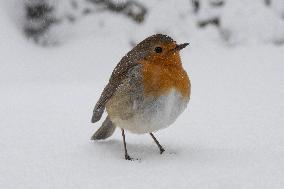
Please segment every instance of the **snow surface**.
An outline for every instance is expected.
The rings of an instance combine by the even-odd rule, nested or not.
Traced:
[[[141,160],[131,162],[123,159],[123,146],[120,132],[117,130],[109,140],[98,142],[90,141],[90,137],[99,126],[90,122],[93,107],[109,77],[112,70],[121,57],[131,48],[125,37],[110,38],[106,35],[90,35],[79,38],[59,47],[41,48],[26,40],[12,22],[7,12],[2,9],[3,2],[0,7],[0,51],[0,188],[28,189],[39,188],[73,189],[82,188],[86,189],[93,188],[170,188],[219,189],[280,189],[284,187],[284,104],[283,100],[284,92],[284,47],[267,46],[247,46],[228,48],[210,42],[206,43],[207,38],[199,38],[182,52],[183,63],[190,76],[192,84],[192,95],[187,109],[170,128],[155,133],[167,151],[161,156],[150,136],[126,133],[129,154]],[[177,40],[184,43],[185,37],[181,35]],[[149,34],[138,35],[140,40]]]

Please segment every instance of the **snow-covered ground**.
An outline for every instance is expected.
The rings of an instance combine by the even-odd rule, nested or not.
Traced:
[[[150,136],[126,133],[129,154],[141,160],[131,162],[123,159],[123,145],[119,130],[107,141],[95,142],[88,140],[100,124],[91,125],[90,120],[93,107],[109,77],[112,70],[123,55],[130,49],[129,41],[117,38],[98,37],[92,34],[69,42],[59,47],[42,48],[36,46],[31,42],[26,41],[20,32],[13,24],[5,11],[0,11],[0,148],[0,188],[28,189],[39,188],[77,188],[91,189],[98,188],[174,188],[217,189],[280,189],[284,187],[284,99],[284,47],[267,46],[247,46],[228,48],[217,44],[201,42],[202,46],[196,42],[182,52],[183,63],[190,76],[192,84],[192,96],[188,108],[171,127],[156,133],[157,137],[167,151],[161,156]],[[145,37],[140,34],[141,40]]]

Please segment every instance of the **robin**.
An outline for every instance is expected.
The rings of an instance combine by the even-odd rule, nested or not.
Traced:
[[[165,151],[153,134],[156,131],[165,128],[173,123],[177,118],[185,109],[189,101],[191,86],[189,78],[182,66],[179,51],[187,46],[189,43],[178,44],[169,36],[161,34],[156,34],[147,38],[141,42],[125,55],[114,69],[108,83],[105,87],[94,109],[92,119],[92,124],[100,120],[105,109],[108,115],[100,127],[91,138],[93,140],[99,140],[108,138],[114,133],[116,126],[121,129],[123,138],[125,157],[126,160],[132,160],[127,151],[125,137],[125,130],[138,134],[149,133],[159,148],[161,154]]]

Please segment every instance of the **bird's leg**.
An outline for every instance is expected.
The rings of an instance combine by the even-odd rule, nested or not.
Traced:
[[[121,129],[122,133],[124,146],[125,154],[125,159],[128,160],[132,160],[132,159],[128,154],[126,146],[125,136],[124,129]]]
[[[165,150],[160,144],[153,134],[151,132],[150,134],[151,136],[159,148],[160,152],[161,155]]]

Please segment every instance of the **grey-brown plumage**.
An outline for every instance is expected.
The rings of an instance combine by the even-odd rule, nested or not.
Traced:
[[[98,140],[105,139],[111,136],[114,132],[116,128],[112,122],[111,121],[109,117],[107,116],[105,120],[102,124],[102,125],[94,134],[91,139],[94,140]]]
[[[123,73],[123,78],[120,84],[115,83],[116,87],[117,86],[111,96],[103,96],[102,99],[106,101],[104,107],[109,107],[108,111],[112,111],[112,115],[118,115],[124,119],[129,118],[133,116],[133,112],[128,107],[133,107],[133,103],[138,101],[142,102],[142,98],[143,90],[141,86],[142,79],[140,74],[140,69],[141,65],[137,65],[130,68],[124,75]],[[108,116],[96,133],[93,135],[92,140],[106,139],[112,135],[115,129],[115,125],[111,121]],[[104,90],[106,93],[113,89],[113,85]],[[103,113],[103,108],[96,112],[99,113]],[[103,114],[97,114],[100,116]]]

